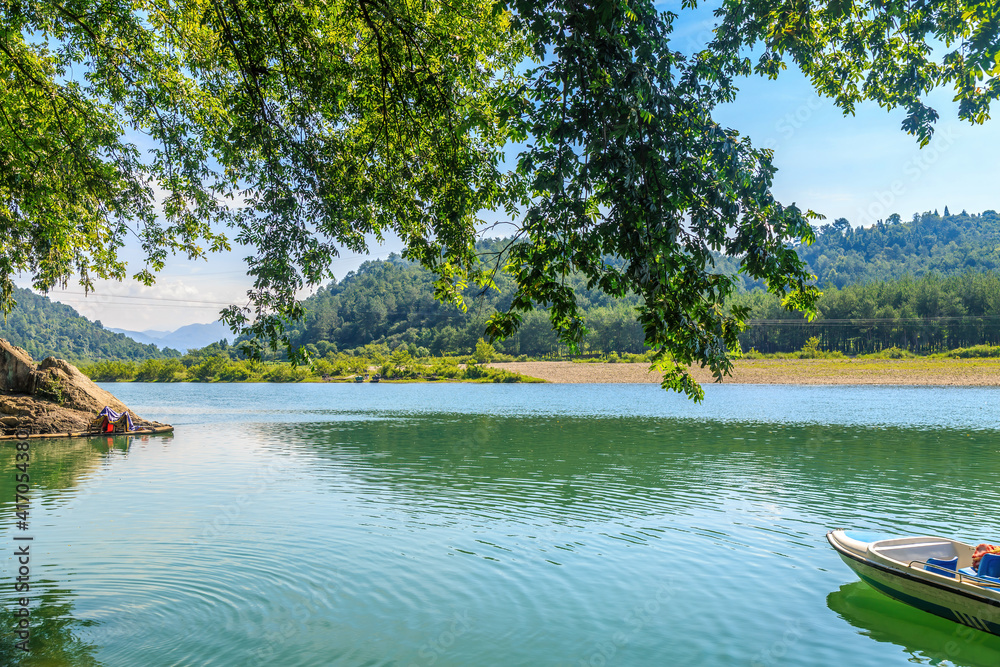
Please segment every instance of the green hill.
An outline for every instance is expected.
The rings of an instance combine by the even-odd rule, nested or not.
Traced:
[[[869,227],[854,227],[844,218],[815,228],[816,241],[811,245],[798,246],[797,251],[817,277],[817,285],[842,287],[873,281],[884,281],[907,276],[917,277],[932,273],[947,275],[1000,270],[1000,215],[991,209],[979,214],[949,214],[946,207],[944,216],[935,211],[920,214],[905,222],[896,214]],[[721,273],[734,273],[738,266],[735,260],[719,257],[716,269]],[[751,289],[762,285],[745,281],[745,288]]]
[[[325,354],[331,350],[354,349],[370,343],[384,343],[394,348],[403,343],[435,354],[469,353],[483,334],[485,320],[496,310],[507,308],[513,295],[513,281],[504,273],[495,277],[499,290],[481,291],[472,287],[465,291],[468,309],[465,313],[453,305],[441,303],[434,299],[433,276],[429,271],[396,255],[387,260],[367,262],[339,282],[334,281],[303,302],[307,312],[305,322],[291,335],[294,344],[310,346],[313,353]],[[569,277],[580,302],[587,311],[587,324],[591,331],[588,344],[593,350],[640,353],[644,351],[643,336],[634,314],[635,299],[616,301],[598,291],[588,290],[580,277]],[[546,312],[535,311],[526,315],[520,333],[508,340],[497,344],[497,349],[508,354],[545,355],[563,350],[552,331]],[[505,242],[501,240],[488,240],[479,244],[480,252],[486,254],[499,250]]]
[[[897,346],[920,352],[997,342],[1000,318],[1000,253],[1000,215],[991,210],[978,214],[951,214],[923,213],[904,223],[897,215],[868,228],[852,228],[844,218],[816,229],[816,243],[797,250],[810,265],[826,293],[819,303],[820,316],[813,324],[804,324],[800,315],[781,310],[779,301],[748,286],[739,300],[753,304],[757,324],[743,336],[744,346],[768,352],[797,350],[809,337],[819,336],[825,349],[839,349],[846,353],[870,352]],[[501,272],[496,278],[499,290],[466,289],[468,312],[435,301],[432,273],[394,255],[387,260],[366,262],[357,270],[323,288],[305,301],[307,316],[292,333],[292,342],[320,355],[382,342],[393,349],[401,345],[435,354],[468,354],[474,349],[489,315],[508,306],[513,294],[512,280]],[[108,331],[67,307],[25,290],[17,290],[18,306],[0,330],[0,334],[39,358],[52,354],[74,361],[131,360],[180,356]],[[599,291],[589,290],[579,277],[569,276],[566,281],[576,290],[590,333],[583,349],[593,352],[640,353],[644,351],[642,328],[635,321],[636,298],[615,301]],[[566,351],[552,332],[546,312],[527,313],[519,334],[495,346],[505,354],[538,356]],[[508,241],[490,238],[479,243],[480,253],[491,262]],[[719,257],[716,271],[734,272],[736,261]]]
[[[800,256],[808,262],[818,277],[820,285],[831,284],[839,287],[875,280],[887,280],[907,275],[920,276],[930,273],[953,275],[971,272],[994,271],[1000,269],[1000,215],[990,209],[978,215],[962,212],[956,215],[945,215],[941,216],[937,212],[914,215],[911,221],[903,222],[897,214],[870,227],[852,228],[844,218],[819,228],[815,244],[798,249]]]
[[[26,289],[16,289],[14,295],[17,305],[4,322],[0,322],[0,336],[28,351],[36,360],[55,355],[76,364],[100,360],[137,360],[178,356],[179,352],[172,350],[161,351],[154,345],[141,344],[124,335],[107,331],[99,321],[93,322],[78,314],[72,307],[51,301],[48,297],[38,295]]]
[[[816,243],[797,249],[813,270],[826,293],[819,303],[819,318],[807,325],[800,314],[783,311],[778,299],[759,290],[760,285],[746,284],[737,301],[753,304],[756,323],[743,337],[744,347],[770,352],[798,350],[812,335],[820,337],[825,348],[851,353],[872,352],[895,346],[922,352],[999,342],[1000,280],[994,271],[1000,270],[1000,216],[991,210],[978,215],[924,213],[905,223],[897,215],[868,228],[852,228],[844,218],[816,229]],[[496,279],[500,290],[483,293],[470,289],[465,293],[471,308],[465,313],[434,300],[431,273],[396,256],[387,261],[368,262],[339,282],[333,282],[306,301],[307,318],[292,339],[316,353],[357,348],[369,343],[405,344],[437,353],[469,353],[482,333],[486,317],[510,303],[514,285],[502,274]],[[635,298],[616,302],[599,292],[588,290],[579,277],[568,277],[585,312],[589,336],[583,348],[589,352],[643,352],[643,334],[634,317]],[[564,351],[552,332],[545,312],[528,313],[520,334],[496,346],[507,354],[542,355]],[[499,238],[482,242],[480,252],[489,258],[507,242]],[[736,260],[719,258],[716,271],[735,272]]]

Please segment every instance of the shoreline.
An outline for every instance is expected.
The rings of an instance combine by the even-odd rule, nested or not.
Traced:
[[[1000,359],[991,358],[969,359],[844,359],[735,359],[732,375],[724,378],[723,384],[853,385],[920,385],[984,387],[1000,386]],[[661,383],[662,375],[649,371],[648,363],[584,363],[565,361],[544,361],[540,362],[506,362],[488,364],[493,367],[516,372],[553,383]],[[714,383],[715,379],[708,370],[694,367],[690,373],[701,384]]]

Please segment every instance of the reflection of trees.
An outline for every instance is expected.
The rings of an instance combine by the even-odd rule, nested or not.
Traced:
[[[32,584],[31,599],[31,634],[28,653],[14,647],[17,640],[12,629],[18,624],[10,603],[4,604],[0,612],[0,665],[15,667],[92,667],[100,664],[94,656],[98,647],[82,640],[74,634],[78,629],[96,625],[94,621],[80,621],[73,618],[72,592],[55,588],[54,582],[41,582]]]
[[[35,494],[41,491],[59,491],[76,488],[82,479],[96,471],[109,456],[118,456],[126,454],[134,436],[118,436],[112,437],[40,439],[30,440],[30,453],[29,468],[31,493]],[[3,441],[0,445],[0,497],[0,507],[12,513],[16,482],[13,474],[16,459],[15,441]]]
[[[918,429],[718,422],[679,419],[591,418],[557,416],[508,418],[450,414],[413,416],[403,419],[294,425],[294,446],[308,449],[310,455],[371,487],[414,491],[430,502],[451,492],[469,495],[502,493],[506,502],[571,503],[603,496],[608,504],[639,498],[669,503],[673,497],[697,504],[714,502],[704,494],[737,489],[744,497],[770,500],[842,522],[850,518],[835,513],[850,508],[870,507],[874,498],[887,497],[886,513],[898,510],[906,503],[966,515],[968,498],[975,497],[988,506],[997,468],[990,456],[1000,442],[998,433]]]
[[[963,667],[994,667],[1000,664],[1000,638],[921,611],[887,597],[859,581],[842,586],[827,596],[828,607],[853,626],[860,629],[866,635],[879,642],[895,644],[911,657],[912,662],[937,664],[941,661]]]
[[[94,657],[97,647],[82,640],[74,633],[95,623],[91,621],[80,621],[73,617],[72,592],[58,587],[57,582],[40,580],[40,562],[33,558],[31,590],[27,594],[14,592],[13,586],[5,587],[0,610],[0,666],[87,667],[100,664]],[[126,455],[133,436],[30,440],[29,461],[30,489],[29,526],[33,528],[44,492],[47,502],[61,502],[69,497],[65,492],[79,487],[83,479],[91,475],[108,459]],[[3,441],[0,447],[0,521],[13,529],[14,517],[16,441]],[[30,652],[26,653],[16,648],[16,637],[13,631],[17,624],[14,612],[16,599],[26,595],[30,599],[31,625]],[[38,534],[29,529],[26,534]]]

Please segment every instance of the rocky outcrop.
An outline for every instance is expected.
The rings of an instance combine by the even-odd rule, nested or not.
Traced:
[[[63,360],[49,357],[37,365],[26,351],[0,338],[0,434],[13,434],[21,430],[36,434],[77,432],[86,430],[93,419],[102,408],[109,406],[118,412],[127,411],[127,407],[110,393],[100,388],[74,366]],[[158,422],[144,420],[131,413],[135,426],[160,426]]]

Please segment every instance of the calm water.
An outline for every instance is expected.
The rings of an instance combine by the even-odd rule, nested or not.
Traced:
[[[173,437],[32,442],[30,529],[14,528],[14,444],[0,446],[0,543],[3,547],[2,664],[142,666],[179,665],[464,665],[1000,665],[1000,640],[892,602],[862,585],[826,544],[824,532],[839,526],[892,534],[939,533],[974,542],[1000,539],[996,508],[1000,502],[1000,391],[985,389],[710,386],[700,407],[648,385],[108,385],[140,414],[176,425]],[[25,660],[10,650],[14,535],[32,535],[32,651]]]

